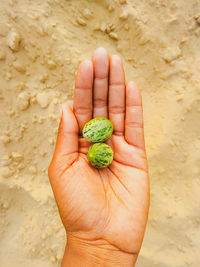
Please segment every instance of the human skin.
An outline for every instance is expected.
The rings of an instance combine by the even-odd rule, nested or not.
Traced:
[[[62,262],[62,267],[116,266],[134,266],[141,247],[147,221],[149,205],[149,188],[148,169],[145,148],[143,126],[142,101],[137,85],[132,81],[126,84],[122,61],[118,55],[109,56],[105,48],[98,48],[93,55],[92,61],[86,60],[80,63],[76,77],[74,93],[74,103],[73,110],[66,104],[61,105],[61,117],[55,150],[49,169],[49,178],[58,207],[61,218],[67,234],[67,243]],[[114,152],[114,160],[108,168],[100,169],[93,168],[88,162],[86,154],[90,145],[81,135],[84,124],[94,117],[107,117],[112,121],[114,128],[113,136],[105,142],[110,145]]]

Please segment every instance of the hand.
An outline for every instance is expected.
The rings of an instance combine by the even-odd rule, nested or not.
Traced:
[[[105,48],[99,48],[94,53],[92,62],[88,60],[83,61],[79,66],[75,83],[73,112],[69,106],[63,104],[61,117],[56,146],[53,158],[49,168],[49,176],[62,221],[67,233],[67,244],[62,266],[113,266],[133,266],[135,262],[141,246],[146,225],[149,205],[149,188],[147,162],[145,150],[143,130],[142,99],[136,84],[132,81],[125,85],[123,66],[120,57],[116,55],[109,57]],[[85,123],[94,117],[108,117],[114,125],[114,132],[112,136],[107,142],[114,150],[114,160],[108,168],[102,169],[94,169],[88,162],[86,154],[90,144],[80,136]]]

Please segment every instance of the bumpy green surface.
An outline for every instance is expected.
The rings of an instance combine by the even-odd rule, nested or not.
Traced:
[[[90,163],[90,164],[96,168],[103,168],[108,167],[111,163],[113,159],[113,152],[112,148],[108,145],[104,143],[97,143],[95,144],[94,144],[89,148],[87,156]]]
[[[106,118],[100,117],[96,118],[95,118],[86,123],[83,129],[83,134],[84,138],[93,143],[100,143],[106,141],[112,135],[113,131],[113,126],[111,122],[111,121]]]

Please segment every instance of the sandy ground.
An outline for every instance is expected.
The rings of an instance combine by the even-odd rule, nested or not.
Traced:
[[[200,267],[200,261],[200,146],[200,2],[196,0],[187,1],[183,0],[126,0],[117,1],[99,0],[67,0],[0,0],[1,15],[0,28],[0,183],[0,267],[48,267],[57,266],[61,259],[65,242],[65,233],[61,223],[51,189],[48,181],[47,168],[53,152],[59,118],[59,104],[63,102],[72,103],[75,72],[80,61],[91,57],[93,50],[103,45],[111,53],[118,53],[123,59],[128,80],[134,79],[139,85],[143,96],[145,127],[145,134],[151,181],[151,205],[148,226],[137,267]]]

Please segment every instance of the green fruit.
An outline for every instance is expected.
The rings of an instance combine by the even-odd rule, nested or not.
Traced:
[[[84,138],[90,142],[95,143],[100,143],[105,141],[109,138],[110,138],[113,132],[113,126],[111,121],[106,118],[100,117],[96,117],[98,118],[95,118],[86,123],[83,129],[83,134]]]
[[[95,144],[94,144],[89,148],[87,156],[90,163],[93,167],[98,168],[103,168],[108,167],[111,163],[113,159],[113,152],[112,148],[108,145],[104,143],[97,143]]]

